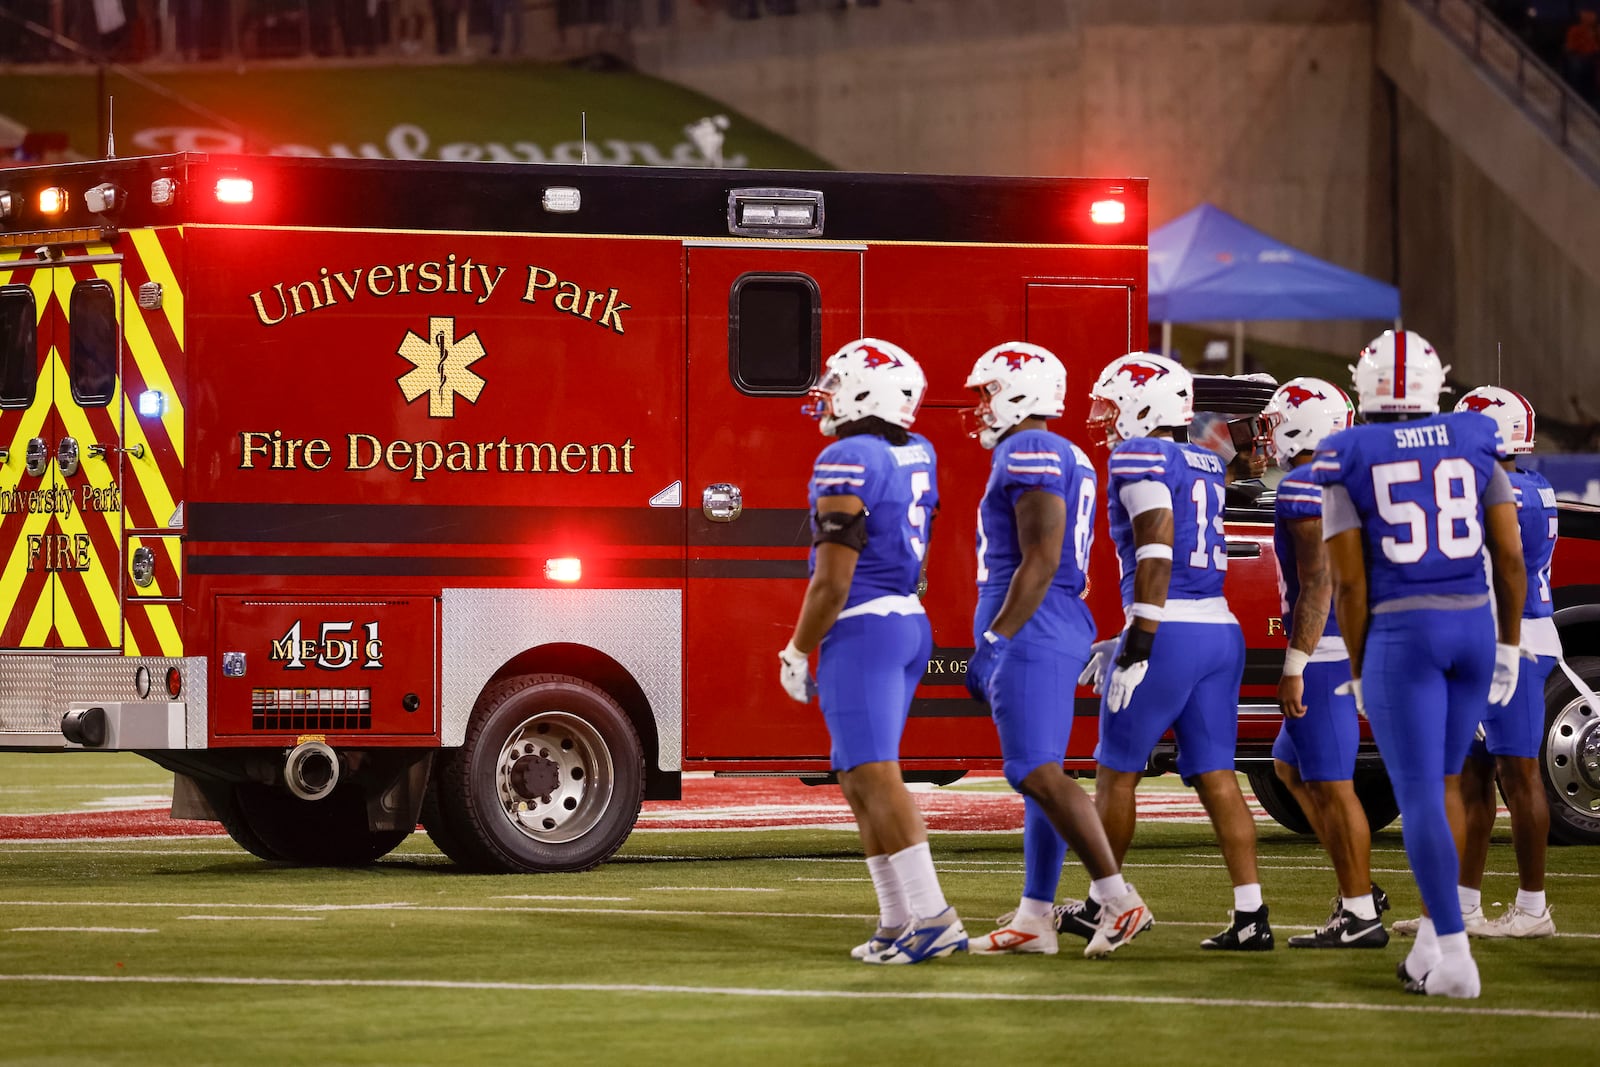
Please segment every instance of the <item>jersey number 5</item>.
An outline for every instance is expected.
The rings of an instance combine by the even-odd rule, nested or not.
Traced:
[[[908,509],[908,520],[913,532],[909,539],[913,551],[919,561],[924,558],[927,546],[927,509],[919,502],[931,490],[932,484],[930,472],[923,470],[916,470],[911,473],[912,500]]]

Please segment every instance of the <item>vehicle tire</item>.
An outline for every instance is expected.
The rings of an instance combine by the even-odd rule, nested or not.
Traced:
[[[1399,816],[1399,806],[1386,770],[1379,764],[1368,767],[1358,767],[1354,773],[1353,788],[1366,816],[1370,832],[1376,832],[1390,826]]]
[[[440,784],[443,776],[442,765],[447,754],[442,753],[435,757],[435,764],[425,791],[420,816],[422,824],[432,842],[445,856],[460,866],[469,868],[475,865],[477,854],[472,850],[469,835],[449,819],[439,797]]]
[[[1268,814],[1283,827],[1299,834],[1312,834],[1311,824],[1287,786],[1277,777],[1271,765],[1252,767],[1245,772],[1257,800]]]
[[[231,783],[214,781],[199,783],[201,791],[230,838],[242,848],[261,859],[276,862],[284,860],[284,856],[268,845],[245,819],[239,808],[236,793],[236,786]]]
[[[1540,755],[1540,765],[1550,808],[1550,841],[1555,844],[1600,844],[1600,716],[1591,710],[1559,666],[1551,674],[1545,688],[1546,728]],[[1575,657],[1567,663],[1591,690],[1600,692],[1600,657]]]
[[[458,863],[471,869],[496,872],[570,872],[590,869],[613,855],[629,836],[642,806],[645,779],[643,753],[636,729],[616,701],[596,686],[575,677],[527,674],[494,682],[478,697],[462,748],[448,754],[440,766],[437,798],[441,827]]]
[[[379,831],[368,829],[365,796],[357,786],[343,784],[322,800],[309,801],[293,796],[280,787],[249,783],[236,786],[234,792],[238,812],[250,832],[276,857],[265,857],[305,866],[351,867],[368,865],[394,849],[410,835],[412,829]]]

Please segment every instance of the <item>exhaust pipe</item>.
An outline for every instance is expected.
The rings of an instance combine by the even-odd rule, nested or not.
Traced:
[[[287,754],[283,770],[285,785],[294,796],[307,801],[321,800],[329,795],[338,783],[340,770],[338,757],[333,749],[323,741],[307,741],[298,745]]]

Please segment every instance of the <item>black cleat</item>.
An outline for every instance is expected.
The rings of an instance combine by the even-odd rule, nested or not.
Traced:
[[[1388,894],[1379,886],[1375,883],[1371,883],[1370,891],[1375,907],[1376,913],[1380,919],[1385,912],[1391,910],[1391,904]]]
[[[1201,942],[1202,948],[1212,950],[1243,951],[1271,951],[1274,947],[1274,937],[1268,921],[1268,906],[1264,905],[1254,912],[1231,911],[1232,921],[1228,928]]]
[[[1397,965],[1396,974],[1406,992],[1422,995],[1426,995],[1426,975],[1419,978],[1412,977],[1407,968],[1405,960],[1403,958]]]
[[[1091,899],[1079,901],[1070,899],[1052,909],[1058,934],[1078,936],[1086,940],[1092,940],[1099,927],[1101,904]]]
[[[1288,941],[1290,948],[1320,948],[1327,949],[1356,948],[1381,948],[1388,944],[1389,936],[1379,919],[1363,919],[1341,907],[1324,927],[1309,934],[1292,936]]]

